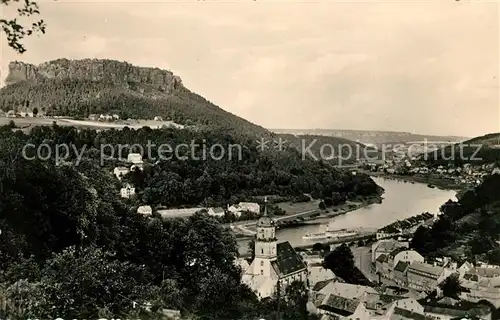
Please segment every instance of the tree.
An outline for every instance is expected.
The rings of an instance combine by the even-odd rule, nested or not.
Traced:
[[[320,210],[325,210],[326,208],[325,203],[322,201],[321,201],[318,206]]]
[[[462,288],[460,284],[460,280],[458,274],[454,273],[446,278],[440,285],[441,290],[443,291],[443,295],[447,297],[450,297],[455,299],[459,299],[460,292],[462,291]]]
[[[251,239],[248,244],[248,252],[250,255],[249,263],[250,261],[250,263],[254,260],[255,256],[255,239]]]
[[[313,251],[322,251],[323,249],[323,244],[321,243],[315,243],[312,248]]]
[[[324,263],[324,267],[332,270],[335,274],[342,273],[346,273],[350,271],[355,267],[354,262],[354,257],[352,251],[345,243],[340,246],[336,247],[330,254],[325,257]]]
[[[15,4],[18,17],[11,19],[0,19],[0,28],[5,34],[8,45],[17,52],[21,54],[25,52],[26,50],[22,42],[25,37],[40,33],[44,34],[46,26],[43,20],[39,20],[32,23],[32,25],[28,27],[19,23],[17,18],[31,17],[40,14],[38,5],[36,2],[28,0],[23,1],[13,0],[1,0],[0,5],[7,6]]]
[[[33,111],[33,116],[36,117],[39,111],[37,107],[34,107],[32,113]]]

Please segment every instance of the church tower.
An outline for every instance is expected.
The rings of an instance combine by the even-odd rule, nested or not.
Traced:
[[[277,256],[277,241],[275,232],[276,230],[274,220],[269,217],[267,213],[267,199],[266,197],[264,207],[264,215],[257,221],[257,232],[255,242],[255,256],[253,264],[254,266],[254,275],[261,275],[270,277],[272,269],[271,262],[276,260]]]

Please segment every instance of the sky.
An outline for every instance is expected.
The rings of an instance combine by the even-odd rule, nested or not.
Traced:
[[[500,131],[499,78],[499,1],[438,0],[420,1],[403,0],[369,1],[216,0],[194,1],[107,1],[39,0],[41,15],[47,25],[47,34],[24,41],[28,52],[19,55],[7,47],[2,37],[0,51],[1,79],[5,78],[9,61],[18,60],[37,64],[59,58],[106,58],[129,62],[135,65],[169,69],[181,78],[185,86],[228,111],[267,128],[305,129],[309,128],[375,130],[389,130],[441,135],[474,136]],[[4,8],[3,15],[10,17],[13,10]]]

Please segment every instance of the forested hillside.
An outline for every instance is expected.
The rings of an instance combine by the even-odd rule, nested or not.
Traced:
[[[500,187],[500,175],[495,174],[488,177],[477,187],[464,193],[457,202],[450,200],[441,207],[442,214],[439,220],[429,229],[421,227],[417,230],[412,241],[412,246],[419,252],[427,256],[440,256],[452,254],[457,260],[480,261],[488,260],[494,263],[500,263],[500,246],[498,242],[500,238],[500,195],[498,191]]]
[[[152,119],[156,116],[160,116],[167,120],[172,120],[179,124],[217,127],[244,134],[258,135],[269,134],[267,130],[221,109],[200,96],[183,87],[176,89],[171,93],[166,93],[151,89],[151,91],[136,91],[133,85],[127,87],[107,81],[74,80],[66,79],[40,79],[23,81],[9,85],[0,90],[0,108],[4,111],[11,110],[18,106],[24,106],[28,100],[30,107],[35,107],[49,115],[64,116],[78,116],[85,117],[91,114],[117,114],[123,119]]]
[[[277,194],[285,197],[308,193],[318,196],[327,196],[335,191],[351,196],[372,194],[380,190],[368,176],[343,172],[322,161],[304,160],[295,149],[288,149],[281,153],[263,152],[245,147],[241,158],[215,160],[194,158],[204,154],[187,148],[169,160],[147,163],[144,171],[128,177],[138,185],[139,198],[134,202],[123,201],[119,196],[120,184],[110,170],[121,161],[106,158],[101,167],[101,150],[110,157],[112,148],[119,148],[119,144],[169,144],[173,146],[192,140],[199,141],[205,139],[207,144],[240,143],[237,139],[222,132],[198,132],[183,130],[154,130],[148,129],[98,132],[54,125],[50,127],[35,127],[29,135],[10,126],[0,127],[0,253],[0,292],[7,301],[7,316],[23,318],[108,318],[115,317],[156,319],[156,310],[163,308],[178,309],[195,319],[238,319],[275,318],[277,299],[259,302],[249,288],[240,284],[240,270],[233,263],[238,253],[235,237],[215,220],[200,213],[186,220],[150,218],[134,213],[138,203],[163,204],[170,207],[212,202],[217,204],[254,195]],[[311,319],[305,308],[307,290],[298,284],[289,287],[291,299],[281,301],[282,319]],[[56,146],[63,143],[83,152],[78,162],[74,155],[61,164],[54,161]],[[50,145],[52,154],[47,149],[38,155],[49,159],[31,158],[36,148],[22,150],[26,143]],[[140,306],[151,302],[152,314],[141,308],[133,308],[133,301]],[[158,150],[152,149],[151,157],[158,156]],[[121,156],[126,158],[126,149]]]
[[[493,133],[467,140],[461,143],[452,145],[430,153],[425,156],[421,156],[421,159],[426,161],[429,165],[444,165],[450,163],[461,166],[466,163],[476,164],[478,165],[483,164],[496,163],[500,165],[500,133]]]
[[[84,153],[84,157],[98,163],[101,161],[110,173],[115,166],[128,165],[119,160],[126,160],[130,146],[133,151],[144,153],[145,166],[144,171],[133,172],[124,178],[134,183],[143,202],[150,204],[161,204],[170,206],[197,205],[201,204],[220,205],[249,197],[273,194],[291,198],[307,193],[316,198],[330,196],[334,192],[340,192],[354,196],[358,195],[367,196],[377,192],[377,187],[371,178],[363,174],[356,175],[335,169],[330,163],[304,158],[295,148],[287,148],[279,152],[261,151],[250,141],[241,141],[223,132],[209,131],[194,131],[174,129],[153,130],[148,128],[137,130],[109,130],[98,132],[94,130],[79,130],[69,127],[35,127],[29,135],[21,132],[12,133],[10,128],[5,127],[0,137],[8,142],[15,136],[19,144],[29,142],[37,146],[45,143],[52,146],[52,156],[56,151],[56,145],[63,144]],[[159,151],[161,144],[179,152],[166,154]],[[76,163],[78,155],[72,150],[66,160]],[[220,146],[216,154],[210,154],[210,148],[215,145]],[[28,149],[30,158],[35,153],[36,147]],[[191,144],[198,144],[199,147],[191,148]]]

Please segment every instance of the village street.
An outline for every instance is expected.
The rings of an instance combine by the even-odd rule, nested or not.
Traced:
[[[371,247],[364,246],[362,247],[351,248],[354,256],[354,260],[356,267],[371,281],[379,282],[379,278],[375,271],[375,266],[371,262]],[[381,277],[380,279],[384,285],[398,286],[394,281]]]

